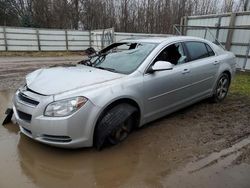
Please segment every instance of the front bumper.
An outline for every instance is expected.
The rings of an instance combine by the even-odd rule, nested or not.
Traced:
[[[72,115],[65,117],[47,117],[43,115],[46,105],[53,101],[53,98],[49,96],[44,96],[28,91],[20,92],[30,99],[38,102],[38,105],[31,105],[29,100],[24,101],[19,97],[20,91],[17,92],[14,97],[13,102],[13,109],[16,120],[19,125],[21,132],[27,136],[37,141],[54,146],[66,148],[71,148],[88,147],[93,145],[93,138],[94,126],[96,122],[96,118],[99,110],[96,106],[89,101],[80,109]]]

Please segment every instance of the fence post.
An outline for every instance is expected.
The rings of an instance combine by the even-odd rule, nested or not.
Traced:
[[[112,37],[112,42],[110,43],[114,43],[116,40],[115,41],[115,36],[114,27],[112,27],[112,35],[111,33]]]
[[[41,51],[40,38],[39,34],[39,30],[37,28],[36,30],[37,42],[38,46],[38,50]]]
[[[185,16],[184,19],[184,25],[183,34],[186,35],[187,35],[188,26],[187,28],[188,24],[188,16]]]
[[[235,26],[235,23],[236,13],[231,13],[231,16],[229,25],[230,29],[228,31],[227,38],[226,42],[225,47],[226,50],[230,50],[232,42],[232,40],[234,29],[231,28]]]
[[[67,52],[69,50],[68,43],[68,32],[69,31],[65,30],[65,36],[66,48]]]
[[[246,67],[247,62],[250,50],[250,39],[248,45],[246,52],[246,55],[244,60],[243,65],[241,69],[241,71],[244,71]]]
[[[219,35],[221,23],[221,14],[218,18],[218,21],[216,25],[217,29],[216,27],[216,40],[219,41],[218,38],[219,40]]]
[[[105,48],[104,47],[104,43],[105,41],[103,40],[106,40],[105,37],[106,39],[105,34],[105,29],[103,29],[101,37],[101,49]]]
[[[205,28],[204,39],[206,39],[207,35],[207,29],[209,28]]]
[[[89,47],[92,47],[92,37],[91,34],[92,36],[91,30],[90,28],[89,33]]]
[[[180,26],[180,30],[182,36],[184,34],[183,30],[184,22],[184,17],[181,17]],[[172,34],[175,34],[175,30],[174,33]]]
[[[7,36],[6,35],[6,28],[7,27],[3,26],[3,32],[5,45],[5,51],[8,51]]]

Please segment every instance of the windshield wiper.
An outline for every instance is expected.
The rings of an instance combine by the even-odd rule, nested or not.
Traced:
[[[82,64],[88,66],[95,66],[103,61],[108,53],[101,53],[97,52],[94,54],[88,55],[88,59],[83,60],[79,62],[78,63],[78,64]],[[97,58],[92,62],[91,60],[94,58]]]
[[[117,72],[115,69],[106,67],[94,67],[96,68],[109,71],[112,72],[118,73]]]
[[[105,56],[109,53],[98,53],[93,57],[97,57],[96,60],[91,64],[93,65],[97,65],[104,61],[104,59],[107,57]],[[93,58],[92,56],[91,59]]]

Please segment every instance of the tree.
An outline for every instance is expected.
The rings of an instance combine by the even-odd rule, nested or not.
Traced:
[[[0,25],[2,25],[7,26],[5,25],[14,26],[18,26],[19,24],[19,20],[17,12],[15,9],[14,10],[10,1],[2,0],[0,0]]]
[[[0,25],[12,25],[30,27],[57,28],[64,29],[79,29],[79,25],[81,29],[98,29],[114,27],[116,31],[127,32],[163,33],[171,33],[173,24],[178,24],[183,16],[195,15],[212,14],[222,12],[232,12],[242,10],[246,10],[249,5],[249,0],[165,0],[0,0]]]

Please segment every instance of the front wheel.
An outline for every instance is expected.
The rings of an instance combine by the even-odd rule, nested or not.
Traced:
[[[128,119],[124,121],[118,125],[117,126],[111,133],[108,137],[108,140],[110,144],[115,145],[123,141],[127,138],[129,134],[132,130],[133,126],[133,120],[131,116],[127,118]]]
[[[94,138],[94,145],[99,151],[104,145],[109,144],[114,145],[119,143],[126,139],[136,123],[138,118],[136,115],[138,111],[135,107],[128,104],[119,104],[106,111],[99,119],[96,126]]]
[[[225,99],[225,98],[227,95],[229,88],[230,84],[230,80],[228,74],[224,73],[220,76],[220,77],[218,81],[217,80],[217,84],[216,87],[214,91],[214,95],[212,97],[213,102],[220,102]]]

